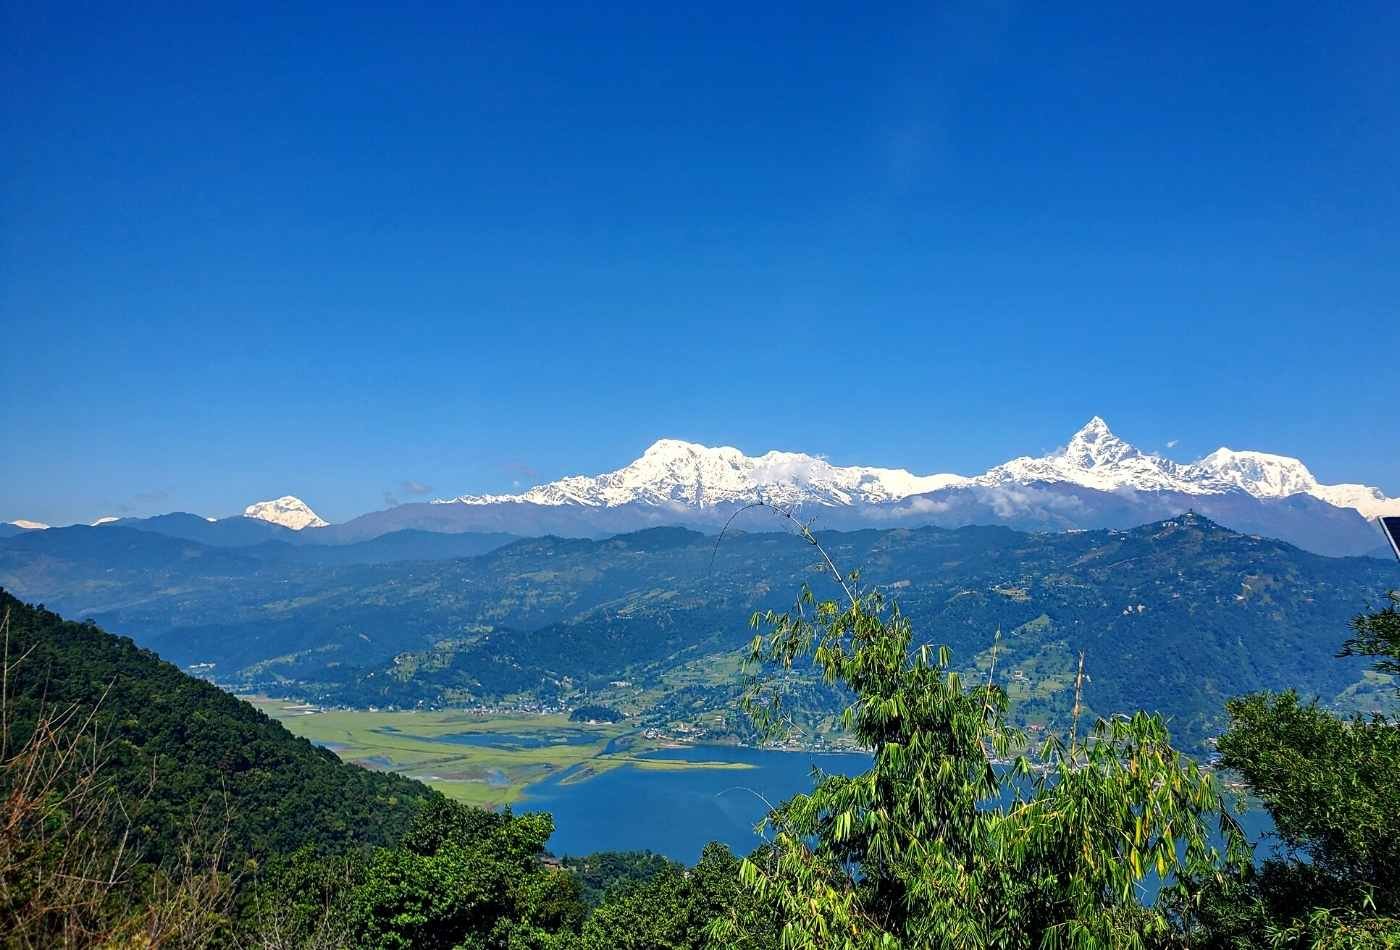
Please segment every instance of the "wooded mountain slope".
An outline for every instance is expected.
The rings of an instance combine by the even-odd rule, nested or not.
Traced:
[[[310,845],[321,852],[359,844],[383,844],[396,840],[407,827],[420,801],[437,796],[427,786],[395,774],[374,772],[341,762],[333,753],[290,734],[283,726],[221,689],[186,674],[129,639],[108,634],[89,623],[66,622],[50,611],[29,606],[0,590],[0,618],[7,618],[9,748],[22,746],[40,716],[74,706],[97,709],[91,732],[109,759],[101,772],[130,807],[135,843],[144,859],[157,862],[171,857],[196,823],[228,830],[231,857],[261,857]]]

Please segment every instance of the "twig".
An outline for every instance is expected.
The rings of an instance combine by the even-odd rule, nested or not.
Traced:
[[[1072,762],[1077,741],[1077,725],[1081,711],[1082,689],[1084,674],[1084,654],[1082,650],[1079,656],[1077,672],[1075,682],[1075,698],[1072,713],[1072,719],[1070,739],[1070,757]]]
[[[738,509],[727,520],[716,540],[712,553],[709,571],[712,571],[719,544],[733,521],[741,514],[753,508],[764,508],[785,519],[795,525],[800,535],[820,553],[827,567],[848,598],[852,607],[859,607],[859,601],[828,553],[818,540],[808,524],[801,521],[790,511],[765,501],[757,501],[749,503]]]

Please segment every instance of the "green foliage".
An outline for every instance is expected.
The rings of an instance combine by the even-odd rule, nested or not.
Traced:
[[[597,907],[608,893],[616,888],[624,888],[644,882],[665,871],[680,869],[680,865],[662,855],[649,851],[632,851],[622,852],[610,851],[595,853],[580,857],[566,857],[560,863],[578,879],[581,897],[589,907]]]
[[[595,704],[576,707],[570,715],[570,721],[581,722],[618,722],[625,718],[622,713],[612,707]]]
[[[1311,704],[1303,704],[1292,691],[1281,694],[1256,694],[1230,702],[1231,727],[1219,742],[1222,766],[1239,772],[1273,817],[1278,835],[1288,849],[1306,854],[1312,875],[1374,887],[1378,898],[1400,899],[1400,727],[1384,717],[1340,719]]]
[[[180,861],[182,844],[193,824],[227,826],[228,858],[233,869],[307,844],[323,851],[393,840],[403,833],[419,803],[438,796],[417,781],[344,764],[332,754],[290,734],[282,726],[226,692],[188,675],[126,639],[112,636],[90,624],[66,622],[53,613],[24,605],[0,590],[0,614],[9,614],[7,694],[11,744],[21,746],[50,710],[72,707],[93,711],[89,730],[105,751],[103,778],[124,802],[133,829],[129,846],[147,863],[157,865]]]
[[[241,894],[239,913],[246,944],[270,947],[326,947],[347,945],[350,938],[349,925],[344,913],[343,898],[364,880],[367,856],[362,850],[328,855],[309,845],[294,852],[273,856],[256,871]]]
[[[1379,672],[1400,675],[1400,592],[1393,591],[1388,594],[1388,606],[1380,610],[1359,615],[1352,620],[1351,625],[1354,634],[1344,644],[1338,657],[1361,656],[1380,658],[1374,665]],[[1396,680],[1396,689],[1400,692],[1400,680]]]
[[[1230,727],[1219,741],[1222,765],[1239,773],[1272,817],[1285,853],[1235,881],[1206,891],[1199,909],[1198,942],[1220,947],[1397,947],[1400,939],[1400,723],[1382,715],[1341,719],[1290,692],[1253,694],[1229,702]],[[1382,665],[1396,662],[1396,596],[1386,609],[1355,618],[1345,652],[1383,657]]]
[[[342,928],[339,939],[347,945],[381,948],[553,948],[574,937],[586,912],[575,879],[568,871],[546,865],[541,859],[543,846],[554,829],[549,815],[488,812],[443,799],[433,799],[423,807],[399,846],[332,862],[304,852],[268,870],[248,916],[253,935],[268,931],[269,922],[277,922],[285,944],[299,946],[314,943],[335,923]]]
[[[81,925],[91,942],[205,944],[237,935],[239,943],[272,947],[415,947],[475,950],[637,950],[1002,947],[1400,947],[1400,727],[1384,716],[1343,720],[1291,693],[1249,695],[1229,703],[1230,729],[1218,743],[1223,764],[1239,773],[1273,816],[1287,856],[1253,868],[1214,780],[1173,748],[1162,719],[1144,713],[1088,720],[1083,667],[1067,670],[1063,729],[1033,747],[1011,721],[1003,670],[1018,646],[999,639],[973,672],[952,667],[950,650],[914,642],[915,618],[837,570],[817,547],[842,601],[822,600],[806,587],[791,610],[756,612],[749,661],[758,675],[745,703],[762,735],[795,725],[790,704],[840,703],[845,732],[874,755],[870,771],[855,777],[817,774],[813,789],[776,807],[765,820],[766,843],[743,861],[716,844],[689,870],[645,852],[548,861],[549,815],[483,811],[453,803],[408,780],[345,766],[241,702],[120,639],[0,596],[10,620],[7,709],[11,743],[41,751],[4,774],[8,806],[21,820],[0,822],[0,914],[42,938]],[[535,678],[529,652],[566,642],[562,658],[585,656],[589,632],[604,634],[591,671],[613,668],[653,626],[640,666],[654,673],[683,652],[686,632],[641,608],[625,618],[597,616],[558,637],[542,626],[506,654],[513,677]],[[114,891],[40,893],[39,879],[96,879],[85,860],[122,840],[113,802],[131,802],[131,845],[149,867]],[[1061,579],[1003,579],[988,588],[994,613],[1029,611],[1007,638],[1063,627],[1041,601],[1077,588]],[[1400,665],[1394,638],[1398,599],[1388,609],[1356,618],[1343,653]],[[45,740],[52,708],[94,709],[69,745]],[[69,749],[102,750],[83,772],[44,771]],[[213,817],[224,829],[198,861],[187,830]],[[719,683],[688,685],[689,705],[732,694]],[[718,624],[744,597],[689,614]],[[1187,542],[1197,554],[1210,544],[1208,531],[1190,521]],[[1093,558],[1152,554],[1128,540]],[[688,548],[683,534],[646,555],[673,555]],[[1168,883],[1157,903],[1140,900],[1152,878]],[[83,783],[119,797],[64,797]],[[75,898],[85,901],[76,916],[51,913]],[[970,598],[959,593],[944,603],[944,619]],[[230,915],[225,908],[239,876],[245,881]]]
[[[577,924],[583,913],[575,881],[566,871],[546,867],[538,860],[554,825],[547,814],[531,814],[518,817],[477,811],[454,802],[442,801],[429,805],[399,849],[378,851],[367,865],[363,881],[348,895],[347,914],[357,943],[364,946],[421,948],[551,946],[551,934]]]
[[[1005,721],[1006,697],[992,677],[970,684],[949,667],[948,650],[914,645],[910,620],[873,592],[859,593],[855,576],[842,583],[848,604],[818,600],[806,589],[792,611],[755,617],[751,660],[779,671],[756,684],[751,705],[768,729],[782,722],[781,706],[772,703],[769,685],[808,657],[827,683],[849,686],[857,698],[844,714],[845,727],[875,756],[871,770],[857,777],[821,776],[811,794],[796,796],[769,815],[772,844],[743,863],[744,884],[781,917],[784,948],[1139,946],[1168,939],[1177,925],[1168,909],[1142,906],[1138,890],[1150,874],[1223,881],[1226,868],[1209,839],[1211,822],[1219,822],[1235,864],[1244,860],[1242,841],[1212,779],[1172,748],[1161,720],[1144,714],[1098,722],[1085,738],[1072,726],[1065,739],[1048,739],[1038,751],[1039,771],[1023,753],[1023,738]],[[735,932],[721,920],[714,936],[729,940]]]
[[[705,848],[699,863],[687,872],[672,865],[644,880],[610,892],[606,901],[591,915],[585,925],[579,943],[580,950],[700,950],[707,946],[708,934],[717,921],[722,921],[726,931],[725,947],[776,950],[778,929],[771,910],[740,884],[739,862],[725,846],[713,843]]]
[[[1324,908],[1317,908],[1283,926],[1270,923],[1264,929],[1265,937],[1270,947],[1306,947],[1312,950],[1393,950],[1400,947],[1400,919],[1353,911],[1336,911]]]

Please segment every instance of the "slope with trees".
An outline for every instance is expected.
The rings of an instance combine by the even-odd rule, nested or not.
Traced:
[[[418,804],[437,795],[422,784],[392,773],[378,773],[342,763],[333,753],[290,734],[283,726],[221,689],[190,676],[127,639],[110,635],[90,623],[71,623],[41,608],[27,606],[0,590],[0,615],[6,627],[6,745],[11,749],[22,747],[38,724],[54,714],[79,708],[104,761],[103,776],[131,806],[132,847],[155,864],[178,857],[181,837],[196,821],[226,827],[231,859],[257,859],[310,844],[322,850],[393,841],[408,825]]]

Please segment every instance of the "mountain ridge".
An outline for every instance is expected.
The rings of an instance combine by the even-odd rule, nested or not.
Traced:
[[[522,538],[477,555],[428,561],[322,564],[253,559],[251,549],[232,551],[107,528],[60,529],[0,544],[0,586],[116,632],[132,634],[173,663],[199,665],[240,691],[274,690],[326,703],[365,706],[515,702],[552,703],[565,694],[652,705],[656,716],[686,719],[696,699],[712,710],[731,709],[739,682],[710,675],[730,668],[748,640],[752,612],[785,607],[804,582],[831,593],[830,579],[814,575],[814,553],[773,521],[764,531],[735,531],[722,539],[684,528],[663,528],[599,540],[554,537]],[[819,531],[821,541],[841,569],[860,568],[863,582],[886,592],[918,626],[969,664],[991,647],[993,630],[1002,629],[1005,669],[1019,669],[1054,693],[1023,698],[1045,714],[1063,715],[1077,650],[1086,650],[1095,675],[1090,704],[1103,711],[1150,707],[1176,716],[1196,740],[1208,734],[1223,697],[1251,689],[1301,686],[1330,701],[1358,683],[1360,665],[1306,660],[1338,649],[1347,618],[1377,602],[1395,582],[1395,565],[1366,558],[1326,558],[1281,542],[1231,531],[1201,514],[1185,514],[1124,530],[1025,533],[1001,525]]]
[[[818,456],[776,450],[750,457],[730,446],[713,447],[672,439],[657,440],[641,457],[618,470],[594,476],[573,475],[514,494],[461,495],[432,503],[479,505],[509,503],[619,507],[628,503],[679,504],[701,508],[766,501],[779,505],[826,505],[883,504],[952,488],[1062,482],[1102,491],[1170,491],[1190,495],[1218,495],[1237,489],[1256,498],[1282,498],[1303,493],[1337,507],[1351,508],[1368,520],[1384,514],[1400,514],[1400,499],[1390,499],[1374,487],[1355,484],[1322,485],[1300,459],[1254,451],[1237,451],[1223,447],[1194,462],[1182,463],[1144,452],[1115,435],[1102,417],[1096,415],[1075,433],[1064,448],[1040,457],[1020,456],[973,477],[949,473],[918,475],[907,470],[864,466],[835,466]]]
[[[525,536],[605,537],[652,527],[679,525],[717,532],[745,507],[762,501],[828,528],[1002,525],[1033,532],[1128,527],[1194,510],[1241,532],[1281,539],[1327,556],[1380,555],[1388,549],[1372,517],[1400,513],[1400,502],[1367,485],[1321,483],[1299,458],[1222,447],[1190,463],[1143,451],[1118,436],[1096,415],[1059,449],[1040,456],[1020,456],[972,476],[953,474],[919,475],[903,469],[859,465],[838,466],[819,456],[778,450],[751,457],[737,449],[662,438],[624,467],[597,475],[572,475],[513,494],[468,495],[400,504],[329,525],[296,495],[253,504],[241,515],[217,519],[179,513],[104,523],[163,533],[220,546],[241,546],[266,540],[317,546],[356,544],[402,531]],[[33,533],[4,524],[0,536]]]

